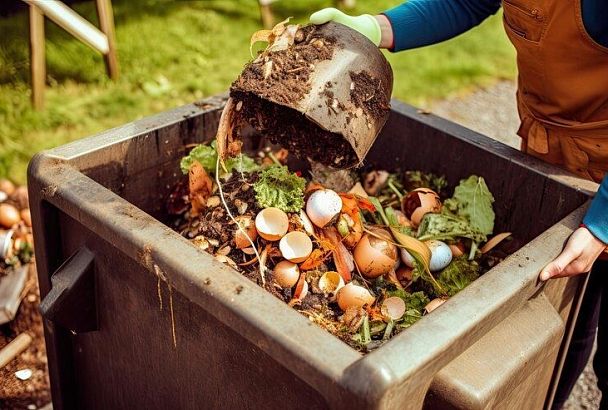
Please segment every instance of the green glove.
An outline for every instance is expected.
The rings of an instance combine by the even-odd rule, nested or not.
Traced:
[[[335,8],[326,8],[312,14],[310,17],[310,22],[317,25],[326,23],[332,21],[345,25],[357,31],[365,36],[377,46],[379,46],[381,39],[381,28],[379,23],[374,16],[368,14],[364,14],[356,17],[348,15]]]

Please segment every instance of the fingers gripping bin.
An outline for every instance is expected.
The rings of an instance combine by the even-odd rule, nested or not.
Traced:
[[[559,279],[545,285],[537,282],[537,272],[559,252],[568,236],[578,225],[595,184],[583,181],[464,128],[395,101],[388,121],[366,160],[383,168],[404,167],[447,174],[451,186],[470,174],[483,175],[496,198],[497,232],[510,231],[528,243],[437,310],[375,351],[364,357],[213,257],[197,249],[165,225],[164,200],[179,176],[179,162],[188,144],[210,140],[214,135],[225,99],[218,97],[135,122],[35,156],[29,167],[29,185],[54,408],[275,408],[541,408],[549,404],[585,278]]]

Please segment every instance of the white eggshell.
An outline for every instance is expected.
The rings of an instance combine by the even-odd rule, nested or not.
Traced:
[[[271,207],[264,209],[258,213],[255,219],[255,226],[260,236],[269,241],[277,241],[287,233],[289,226],[289,222],[287,214],[278,208]]]
[[[339,195],[334,191],[327,189],[320,189],[311,194],[306,204],[306,213],[312,223],[321,228],[322,228],[329,224],[336,215],[338,215],[342,207],[342,201]]]
[[[438,298],[436,298],[429,302],[425,307],[426,312],[429,313],[441,306],[444,302],[445,304],[446,299]]]
[[[273,277],[277,284],[283,288],[290,288],[294,286],[297,282],[299,278],[300,274],[299,268],[296,264],[286,260],[277,263],[275,267],[273,273]]]
[[[413,257],[411,255],[406,249],[400,248],[400,253],[401,259],[405,265],[411,268],[415,268],[415,261]]]
[[[313,247],[312,241],[306,233],[299,231],[292,231],[282,237],[279,243],[279,248],[283,257],[289,261],[296,263],[303,262],[311,254]]]
[[[435,240],[432,240],[425,242],[431,251],[431,258],[429,268],[431,272],[435,272],[439,271],[443,269],[449,265],[452,259],[452,251],[449,246],[445,243],[441,241]]]

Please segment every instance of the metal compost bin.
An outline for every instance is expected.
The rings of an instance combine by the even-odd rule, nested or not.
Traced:
[[[496,232],[508,231],[528,243],[431,314],[365,357],[228,267],[198,249],[165,224],[164,200],[180,175],[179,160],[186,152],[186,145],[213,139],[225,98],[215,97],[132,123],[34,156],[29,169],[29,188],[52,390],[54,409],[84,409],[319,408],[378,409],[401,408],[541,408],[549,405],[586,277],[554,280],[544,286],[536,280],[539,270],[559,253],[567,237],[578,226],[590,194],[598,187],[464,128],[394,100],[390,118],[369,155],[368,162],[388,169],[400,166],[445,174],[452,186],[471,174],[483,175],[496,199]]]

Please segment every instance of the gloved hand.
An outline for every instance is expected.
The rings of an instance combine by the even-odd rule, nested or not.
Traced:
[[[350,16],[334,8],[326,8],[312,14],[310,17],[310,22],[314,24],[323,24],[332,21],[345,25],[357,31],[365,36],[377,46],[380,45],[382,37],[382,32],[380,24],[374,16],[368,14],[364,14],[359,16]]]

